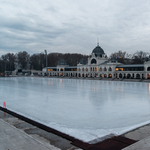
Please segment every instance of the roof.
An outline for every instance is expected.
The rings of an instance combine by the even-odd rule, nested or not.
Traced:
[[[118,67],[122,67],[120,68],[131,67],[144,67],[144,64],[133,64],[127,65],[122,64],[115,66]]]
[[[92,53],[97,54],[95,55],[99,56],[103,54],[105,54],[103,49],[98,45],[93,49]]]
[[[77,68],[77,66],[70,66],[68,67],[64,67],[67,68]]]
[[[102,63],[99,65],[103,65],[109,63],[109,61],[106,61]]]
[[[58,67],[45,67],[45,69],[56,69]]]
[[[61,61],[60,59],[59,65],[67,65],[66,61],[63,59]]]
[[[116,57],[111,57],[110,61],[117,61]]]
[[[80,64],[86,64],[86,60],[82,58],[80,61]]]

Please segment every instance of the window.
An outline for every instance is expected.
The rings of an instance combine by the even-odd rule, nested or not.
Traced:
[[[107,71],[107,68],[105,66],[104,71]]]
[[[123,68],[116,68],[116,71],[123,71]]]
[[[47,71],[53,71],[53,69],[47,69]]]
[[[147,74],[147,79],[150,79],[150,74]]]
[[[97,63],[96,59],[92,59],[91,62],[91,64],[96,64]]]
[[[136,74],[136,78],[140,79],[140,74]]]
[[[112,78],[112,74],[109,74],[109,78]]]
[[[122,78],[122,74],[119,74],[119,78]]]
[[[113,68],[109,67],[109,71],[112,71],[112,69]]]

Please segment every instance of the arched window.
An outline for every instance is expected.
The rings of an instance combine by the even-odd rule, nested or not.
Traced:
[[[84,71],[84,68],[81,70]]]
[[[102,68],[100,68],[100,71],[102,71]]]
[[[104,71],[107,71],[107,68],[105,66]]]
[[[91,62],[91,64],[96,64],[97,63],[96,59],[92,59]]]
[[[149,68],[148,66],[147,71],[150,71],[150,67]]]
[[[127,78],[131,78],[131,75],[129,74],[127,74]]]
[[[97,71],[97,67],[95,67],[95,71]]]
[[[120,78],[122,78],[122,74],[120,72],[119,77]]]
[[[92,72],[92,68],[91,66],[91,70]]]
[[[109,78],[112,78],[112,74],[109,74]]]
[[[140,79],[140,74],[136,74],[136,78]]]
[[[93,66],[93,70],[94,72],[94,68]]]
[[[61,68],[60,71],[63,71],[63,68]]]
[[[86,68],[86,71],[88,71],[88,68]]]
[[[150,74],[147,74],[147,79],[150,79]]]
[[[109,67],[109,71],[112,71],[112,69],[113,68]]]
[[[118,78],[118,74],[116,72],[116,78]]]
[[[81,70],[79,67],[79,72]]]

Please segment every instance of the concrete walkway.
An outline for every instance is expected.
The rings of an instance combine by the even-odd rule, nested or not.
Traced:
[[[1,119],[0,120],[0,150],[59,150],[61,149],[51,146],[46,146],[42,143],[34,139],[30,136],[14,127],[5,122]]]
[[[5,117],[1,119],[0,120],[0,150],[60,150],[59,148],[55,147],[52,145],[43,143],[42,141],[35,138],[27,134],[22,130],[21,130],[6,122],[8,120],[8,122],[12,122],[9,119],[13,120],[12,119],[14,118],[5,118]],[[124,136],[135,140],[139,140],[139,142],[137,142],[121,150],[150,150],[150,124],[147,125],[142,127],[141,127],[124,135]],[[1,114],[0,118],[3,116]],[[71,148],[69,149],[71,150]]]
[[[123,149],[124,150],[150,150],[150,137],[148,137],[144,139],[139,141],[140,142],[136,142],[135,144],[130,145],[130,146]]]

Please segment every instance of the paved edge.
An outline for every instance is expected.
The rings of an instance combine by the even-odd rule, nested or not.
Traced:
[[[3,137],[1,137],[0,144],[1,142],[0,146],[1,148],[5,148],[5,149],[9,148],[13,150],[13,149],[17,149],[26,150],[26,149],[31,150],[41,150],[39,149],[48,150],[60,150],[60,149],[55,147],[51,145],[49,146],[51,147],[48,147],[43,143],[40,141],[27,134],[21,130],[18,129],[6,122],[2,119],[0,119],[0,123],[2,126],[1,125],[2,132],[1,130]],[[20,141],[21,139],[21,143]]]

